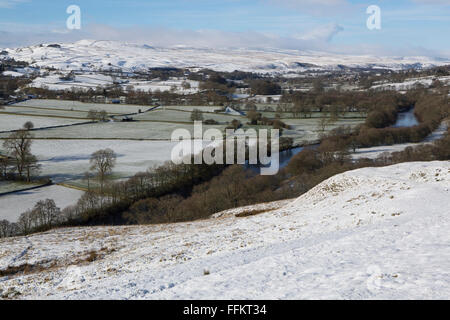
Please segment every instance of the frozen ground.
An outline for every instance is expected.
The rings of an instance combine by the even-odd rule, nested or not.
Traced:
[[[23,61],[34,62],[33,66],[47,67],[51,66],[61,70],[80,70],[89,71],[101,68],[104,69],[119,68],[125,71],[141,70],[156,67],[201,68],[207,68],[219,71],[227,71],[232,72],[236,70],[261,73],[279,73],[300,72],[308,70],[335,69],[340,65],[344,65],[352,67],[363,67],[401,69],[406,67],[419,66],[446,65],[448,61],[424,57],[384,57],[364,55],[360,56],[343,55],[309,51],[270,49],[232,49],[176,47],[164,48],[158,48],[147,45],[134,44],[121,42],[106,41],[83,40],[73,43],[61,44],[61,48],[57,48],[34,46],[23,48],[6,49],[10,57]],[[309,67],[305,64],[314,64]]]
[[[84,103],[77,101],[58,100],[46,99],[33,99],[15,104],[15,106],[19,106],[32,107],[39,108],[56,109],[64,111],[78,111],[87,112],[92,109],[97,110],[104,110],[111,114],[125,114],[136,113],[140,110],[144,111],[152,107],[150,106],[127,105],[125,104],[108,104],[88,103]]]
[[[133,117],[133,119],[138,120],[166,121],[191,122],[191,112],[189,111],[176,110],[171,107],[168,107],[163,109],[163,108],[153,111],[141,114]],[[203,111],[203,116],[204,120],[208,120],[212,119],[220,123],[229,123],[235,119],[239,120],[242,122],[248,121],[248,119],[240,114],[220,114],[212,113],[207,111]],[[202,110],[201,108],[197,108],[198,110]]]
[[[61,71],[53,71],[34,79],[28,86],[38,88],[47,88],[51,90],[69,90],[73,88],[84,90],[95,89],[100,86],[103,87],[115,85],[120,85],[122,89],[127,90],[131,87],[135,90],[148,91],[170,91],[182,94],[191,94],[199,91],[199,82],[186,79],[182,79],[172,78],[168,80],[162,81],[158,79],[149,81],[143,80],[130,80],[125,77],[121,78],[114,78],[98,73],[90,72],[74,75],[72,80],[61,80]],[[190,88],[184,88],[183,83],[189,83]],[[65,76],[69,74],[69,72],[65,72]]]
[[[117,153],[117,164],[114,170],[114,178],[121,178],[130,177],[139,172],[145,171],[152,167],[162,165],[165,161],[170,161],[172,149],[176,144],[169,141],[140,141],[118,140],[33,140],[32,151],[39,159],[41,166],[40,177],[50,177],[54,183],[62,183],[78,187],[85,187],[84,173],[89,171],[90,165],[89,160],[92,153],[101,149],[110,148]],[[0,196],[0,219],[16,219],[21,213],[34,206],[36,202],[47,198],[54,199],[62,209],[69,205],[75,204],[82,194],[79,190],[57,186],[51,186],[32,191],[20,192],[12,195]]]
[[[450,164],[446,162],[409,163],[383,168],[368,168],[345,173],[330,179],[296,200],[257,206],[271,211],[244,218],[237,218],[236,213],[250,211],[253,207],[221,213],[215,218],[196,222],[166,225],[127,227],[106,227],[63,229],[31,236],[0,240],[0,268],[31,265],[29,274],[14,274],[0,279],[0,296],[24,299],[292,299],[450,299],[450,203]]]
[[[294,139],[294,143],[314,142],[319,140],[322,133],[319,124],[321,119],[317,118],[310,118],[306,119],[281,119],[284,123],[288,124],[292,128],[283,130],[283,137],[290,137]],[[364,123],[365,119],[348,119],[342,118],[334,123],[325,127],[325,132],[331,131],[331,130],[340,126],[351,126],[353,127],[358,125]]]
[[[67,119],[42,117],[29,116],[29,117],[21,115],[16,115],[0,114],[0,132],[20,129],[28,121],[33,122],[35,128],[39,128],[55,126],[72,124],[77,123],[84,120],[77,120]]]
[[[194,128],[193,124],[187,123],[179,123],[142,121],[143,122],[111,122],[88,124],[67,127],[46,129],[33,132],[33,136],[38,139],[47,139],[49,138],[58,140],[71,139],[86,139],[93,140],[97,139],[144,140],[151,140],[170,141],[173,132],[178,129],[185,129],[193,133]],[[216,128],[221,130],[225,129],[226,124],[221,125],[203,126],[204,131],[210,128]],[[9,135],[7,133],[0,134],[0,139]]]
[[[145,171],[150,167],[161,164],[170,160],[172,147],[177,144],[169,141],[139,141],[117,140],[34,140],[32,147],[32,152],[36,154],[42,166],[42,176],[50,176],[55,183],[62,182],[69,180],[80,179],[89,169],[89,161],[91,154],[101,149],[111,148],[117,155],[117,163],[114,169],[115,174],[127,177],[141,171]]]
[[[65,110],[50,108],[40,108],[20,106],[14,105],[6,106],[0,111],[0,116],[7,115],[20,115],[27,118],[36,117],[42,117],[68,119],[81,121],[88,121],[88,111],[85,112],[73,110]]]
[[[62,209],[67,207],[76,203],[83,193],[82,191],[77,190],[60,186],[54,185],[33,190],[20,192],[4,196],[0,196],[0,220],[7,220],[11,222],[16,222],[21,213],[33,208],[38,201],[47,199],[49,198],[55,200],[57,206]]]

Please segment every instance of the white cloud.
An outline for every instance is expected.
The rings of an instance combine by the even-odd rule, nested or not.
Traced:
[[[105,25],[91,24],[79,31],[70,31],[49,26],[47,30],[44,26],[39,27],[15,26],[13,30],[21,30],[14,32],[3,32],[0,38],[0,47],[12,47],[32,45],[53,42],[70,42],[83,39],[112,40],[125,41],[141,43],[162,47],[178,45],[183,45],[195,47],[250,47],[259,48],[266,47],[290,49],[299,49],[324,50],[329,47],[329,41],[339,32],[344,29],[335,24],[320,26],[315,29],[306,31],[300,34],[284,37],[273,34],[257,32],[231,32],[215,30],[183,30],[163,28],[117,28]],[[12,30],[11,26],[7,26],[5,30]],[[0,33],[2,28],[0,23]]]
[[[336,23],[331,23],[333,24],[324,25],[303,34],[297,35],[296,38],[303,40],[316,40],[329,42],[330,41],[340,32],[344,30],[344,28]]]

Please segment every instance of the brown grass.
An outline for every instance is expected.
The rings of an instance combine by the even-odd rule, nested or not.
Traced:
[[[274,211],[275,210],[271,209],[273,210],[264,209],[260,210],[254,210],[244,211],[235,215],[236,217],[240,218],[253,216],[269,212]]]

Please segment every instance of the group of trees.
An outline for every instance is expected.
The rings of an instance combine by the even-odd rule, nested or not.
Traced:
[[[33,137],[29,130],[34,126],[31,122],[27,122],[24,129],[17,130],[9,135],[3,142],[3,148],[6,154],[0,157],[0,178],[5,180],[8,179],[24,180],[31,183],[32,178],[38,174],[40,170],[40,166],[36,157],[31,151],[32,139]]]
[[[274,129],[288,129],[289,127],[288,125],[283,122],[279,119],[270,119],[266,117],[263,116],[262,113],[252,110],[251,110],[247,112],[247,117],[249,120],[249,124],[252,125],[258,125],[273,126]]]
[[[21,214],[17,223],[17,231],[21,234],[27,234],[33,231],[34,232],[42,230],[47,230],[58,224],[61,220],[61,210],[56,206],[55,201],[51,199],[40,201],[35,205],[33,209],[27,211]]]
[[[21,214],[17,222],[15,224],[5,220],[0,221],[0,238],[5,237],[9,237],[19,235],[26,235],[32,232],[37,232],[50,229],[62,222],[61,210],[56,206],[55,201],[50,199],[40,201],[31,209]]]
[[[48,230],[56,226],[65,224],[73,218],[71,211],[67,209],[62,211],[57,206],[54,200],[49,199],[37,202],[33,209],[28,210],[20,215],[17,223],[11,223],[5,220],[0,221],[0,237],[8,237],[16,235],[26,235],[30,233]],[[91,155],[90,162],[90,170],[94,173],[95,177],[98,182],[98,187],[91,189],[89,186],[87,194],[81,198],[80,203],[84,201],[99,201],[95,203],[100,209],[103,205],[102,200],[107,197],[105,191],[105,185],[107,184],[108,178],[111,175],[116,162],[117,155],[110,149],[99,150]]]
[[[255,80],[250,83],[250,90],[253,95],[278,95],[282,93],[282,89],[280,85],[277,83],[273,82],[269,80]]]
[[[385,92],[369,91],[343,91],[334,89],[326,90],[320,90],[318,89],[305,92],[299,91],[285,91],[281,97],[278,112],[292,113],[293,118],[301,117],[306,118],[311,117],[314,112],[327,113],[336,116],[350,112],[355,112],[367,114],[381,110],[391,110],[402,111],[403,109],[412,107],[419,93],[414,91],[409,92],[405,94],[389,91]],[[392,121],[394,119],[390,118],[388,120]],[[375,113],[374,118],[377,118]]]
[[[84,194],[77,204],[64,210],[62,214],[66,217],[69,224],[81,225],[92,224],[120,224],[129,222],[127,218],[124,218],[123,214],[131,205],[137,201],[151,197],[162,197],[167,194],[183,196],[189,195],[194,186],[215,176],[225,168],[225,165],[176,165],[169,162],[162,166],[145,172],[136,174],[134,177],[126,181],[112,182],[106,183],[101,193],[99,189],[92,189]]]
[[[155,197],[148,198],[134,203],[123,215],[127,222],[135,224],[162,223],[190,221],[205,218],[213,214],[226,209],[242,206],[252,203],[263,202],[283,198],[282,194],[273,191],[280,186],[280,181],[278,176],[257,176],[241,166],[235,165],[227,168],[218,176],[209,181],[196,186],[188,197],[183,198],[182,196],[174,194],[164,196],[159,198]]]

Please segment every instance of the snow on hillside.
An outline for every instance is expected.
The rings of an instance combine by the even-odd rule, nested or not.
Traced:
[[[167,48],[160,48],[142,45],[111,41],[82,40],[78,42],[53,46],[44,45],[13,49],[6,49],[9,56],[17,60],[26,61],[40,67],[53,67],[60,70],[86,70],[119,68],[125,71],[132,71],[156,67],[203,68],[209,68],[218,71],[232,71],[236,70],[265,73],[280,73],[299,72],[307,70],[337,69],[341,66],[399,69],[414,67],[425,67],[448,64],[449,60],[436,59],[425,57],[383,57],[364,55],[357,56],[307,51],[272,49],[226,49],[194,48],[179,46]]]
[[[389,90],[404,91],[413,89],[419,86],[423,86],[429,88],[436,80],[446,85],[450,83],[450,77],[448,76],[439,77],[429,76],[430,77],[415,78],[411,78],[399,83],[387,83],[377,84],[371,87],[371,89],[378,89]]]
[[[331,178],[296,200],[231,210],[202,221],[169,225],[83,228],[63,229],[27,237],[0,240],[0,269],[28,264],[29,274],[18,274],[0,278],[0,296],[27,299],[39,298],[50,299],[276,299],[450,299],[450,293],[450,186],[450,162],[430,162],[426,163],[408,163],[382,168],[367,168],[345,173]],[[268,212],[248,216],[251,210],[264,210]]]

